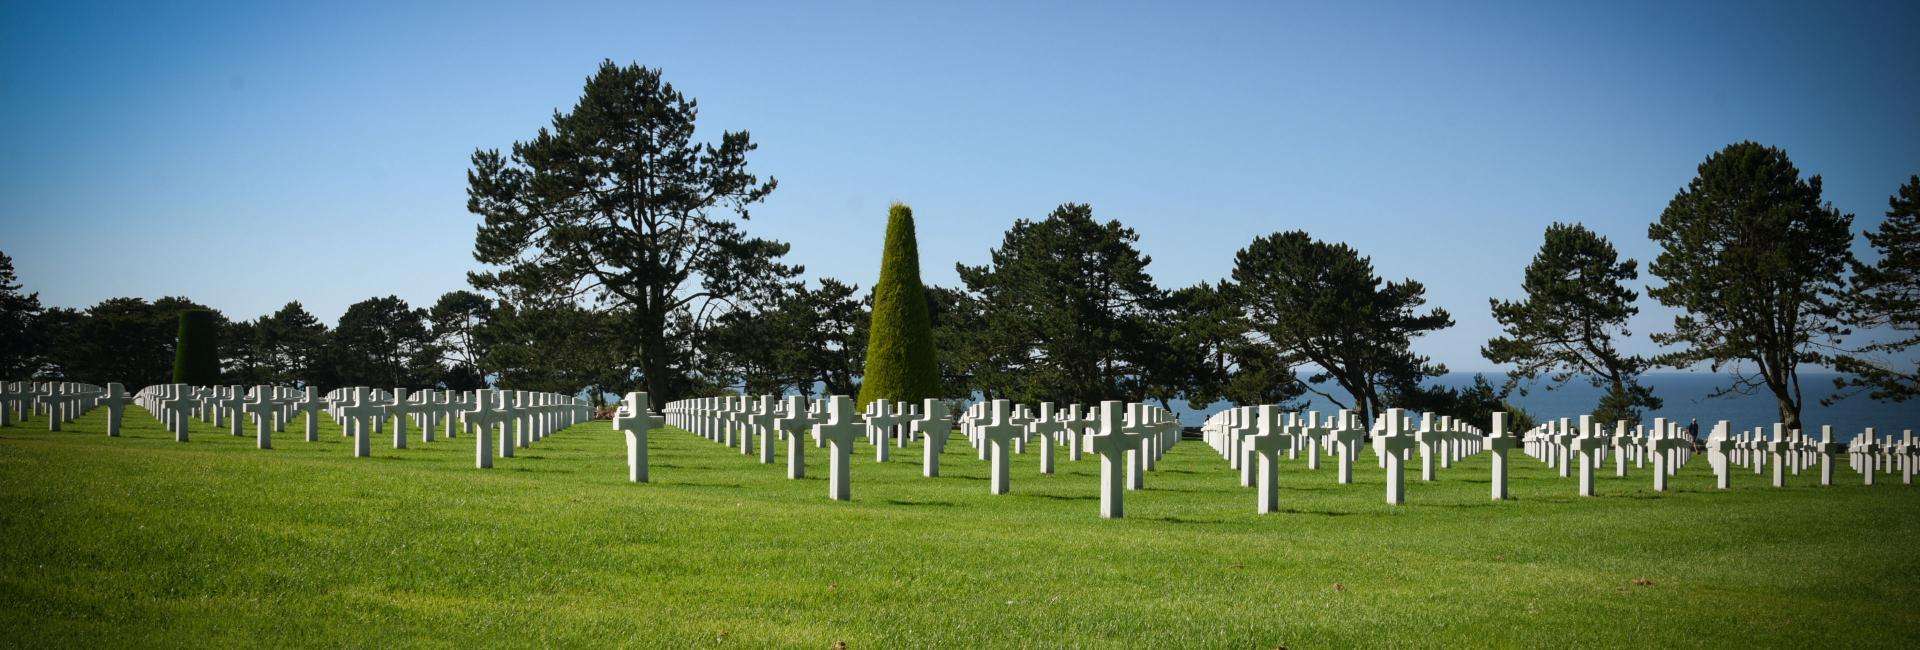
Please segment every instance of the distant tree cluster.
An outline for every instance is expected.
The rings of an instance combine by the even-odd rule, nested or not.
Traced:
[[[1729,373],[1730,382],[1717,395],[1766,393],[1775,399],[1782,424],[1798,429],[1807,399],[1799,374],[1804,366],[1828,366],[1843,373],[1837,392],[1822,400],[1829,404],[1864,390],[1877,400],[1906,401],[1920,388],[1913,358],[1899,358],[1914,349],[1920,302],[1920,177],[1912,177],[1890,200],[1890,210],[1877,232],[1864,233],[1880,259],[1870,266],[1854,259],[1852,217],[1823,200],[1821,176],[1804,177],[1783,150],[1743,141],[1710,155],[1649,227],[1648,236],[1660,249],[1648,271],[1662,283],[1648,288],[1649,296],[1678,312],[1669,328],[1651,336],[1668,351],[1650,358],[1621,354],[1616,347],[1639,296],[1626,284],[1638,278],[1635,260],[1620,261],[1610,242],[1579,225],[1554,224],[1526,273],[1521,301],[1492,300],[1493,314],[1506,331],[1482,349],[1489,361],[1514,365],[1506,388],[1547,375],[1551,388],[1580,376],[1606,391],[1594,411],[1604,419],[1633,419],[1662,402],[1637,380],[1649,367],[1703,367]],[[1893,334],[1850,349],[1844,343],[1861,329]]]

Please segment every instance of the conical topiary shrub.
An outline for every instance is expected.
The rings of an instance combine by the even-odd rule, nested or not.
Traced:
[[[863,375],[857,402],[861,409],[874,399],[914,402],[939,395],[939,377],[925,291],[920,278],[915,229],[911,210],[907,205],[895,203],[890,209],[879,278],[873,289],[872,317]]]
[[[179,313],[179,328],[172,374],[174,382],[203,386],[217,384],[219,380],[219,361],[216,346],[214,313],[206,310],[188,310]]]

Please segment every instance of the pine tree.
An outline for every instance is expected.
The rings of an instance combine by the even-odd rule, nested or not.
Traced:
[[[1576,377],[1585,377],[1592,385],[1607,390],[1593,413],[1600,422],[1609,424],[1619,419],[1638,421],[1644,409],[1658,410],[1663,402],[1638,380],[1651,361],[1620,352],[1614,341],[1629,336],[1628,320],[1638,313],[1637,294],[1626,285],[1638,278],[1636,260],[1621,261],[1614,246],[1605,238],[1579,224],[1554,224],[1546,230],[1543,245],[1526,269],[1522,288],[1526,295],[1521,301],[1490,300],[1493,317],[1503,326],[1503,336],[1493,337],[1481,351],[1490,362],[1514,365],[1500,396],[1534,382],[1542,375],[1548,375],[1548,390],[1560,387]]]
[[[172,376],[174,382],[201,386],[218,384],[220,374],[219,355],[215,338],[216,319],[214,312],[203,310],[189,310],[179,313],[179,325]]]
[[[1822,198],[1821,176],[1803,177],[1783,150],[1743,141],[1716,152],[1698,167],[1698,175],[1670,201],[1648,234],[1661,249],[1648,271],[1666,283],[1647,292],[1660,303],[1682,311],[1674,317],[1672,331],[1653,334],[1655,343],[1680,348],[1659,358],[1662,364],[1683,368],[1703,363],[1715,371],[1730,370],[1733,384],[1715,391],[1715,395],[1748,394],[1764,389],[1775,397],[1781,421],[1788,429],[1801,429],[1802,392],[1798,372],[1803,365],[1824,364],[1846,330],[1842,317],[1846,270],[1855,262],[1850,251],[1852,215],[1840,212]]]
[[[1829,404],[1864,390],[1875,400],[1903,402],[1920,396],[1920,371],[1911,357],[1901,358],[1904,353],[1920,346],[1920,292],[1920,175],[1914,175],[1889,198],[1889,210],[1877,230],[1864,233],[1869,243],[1881,256],[1875,264],[1856,266],[1849,302],[1854,321],[1863,328],[1883,330],[1886,337],[1834,359],[1834,367],[1846,374],[1835,382],[1841,392],[1823,401]]]
[[[47,341],[41,335],[45,331],[35,325],[43,312],[37,293],[23,293],[10,257],[0,252],[0,376],[12,378],[25,378],[35,375]]]
[[[940,378],[933,345],[931,321],[924,287],[921,282],[913,217],[909,206],[896,203],[890,209],[879,279],[874,287],[870,336],[858,403],[862,407],[875,399],[915,402],[925,398],[939,397]]]

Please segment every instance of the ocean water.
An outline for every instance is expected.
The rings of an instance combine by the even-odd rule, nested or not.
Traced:
[[[1649,425],[1656,416],[1684,423],[1697,417],[1703,437],[1718,420],[1728,420],[1736,431],[1771,425],[1779,420],[1777,405],[1771,394],[1763,391],[1754,394],[1709,398],[1715,389],[1732,384],[1726,375],[1700,372],[1647,373],[1644,380],[1664,402],[1663,408],[1643,416]],[[1820,398],[1833,394],[1834,373],[1810,373],[1800,376],[1807,403],[1801,414],[1811,434],[1817,436],[1820,425],[1833,425],[1836,440],[1847,441],[1869,426],[1874,428],[1878,437],[1913,429],[1920,434],[1920,400],[1901,403],[1875,401],[1858,394],[1829,407],[1818,404]],[[1604,391],[1577,379],[1563,387],[1549,391],[1537,385],[1524,396],[1515,395],[1511,401],[1540,420],[1589,414]],[[1184,424],[1197,426],[1214,413],[1234,406],[1226,401],[1199,408],[1174,408]],[[1455,372],[1434,379],[1431,383],[1457,388],[1471,385],[1474,374]],[[1331,412],[1339,407],[1314,395],[1310,409]],[[1504,374],[1488,373],[1486,379],[1497,387],[1505,380]],[[1188,406],[1177,399],[1174,407]],[[1335,386],[1329,391],[1341,394]]]

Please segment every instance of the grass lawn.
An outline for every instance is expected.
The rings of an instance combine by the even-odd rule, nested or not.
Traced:
[[[40,418],[0,430],[0,644],[11,646],[739,646],[856,647],[1039,646],[1247,647],[1547,645],[1913,647],[1920,639],[1920,492],[1892,477],[1868,489],[1842,465],[1833,488],[1802,472],[1785,490],[1766,487],[1766,476],[1737,471],[1732,492],[1716,493],[1704,458],[1683,469],[1669,494],[1652,493],[1649,467],[1599,479],[1599,498],[1576,498],[1574,482],[1515,452],[1512,502],[1489,502],[1486,458],[1470,458],[1425,484],[1411,466],[1407,506],[1384,505],[1382,472],[1363,454],[1354,485],[1336,486],[1331,462],[1310,473],[1302,460],[1283,461],[1282,514],[1254,515],[1254,495],[1203,442],[1183,441],[1126,501],[1126,520],[1097,518],[1097,458],[1060,462],[1056,476],[1039,476],[1036,452],[1016,457],[1010,495],[988,495],[986,466],[960,438],[947,445],[942,478],[919,477],[917,444],[878,465],[864,443],[854,451],[852,503],[825,499],[826,451],[808,447],[808,480],[784,479],[784,454],[773,466],[675,429],[654,434],[650,485],[625,482],[623,440],[603,421],[573,427],[485,470],[472,469],[473,441],[465,437],[395,450],[375,437],[375,458],[354,460],[336,425],[323,423],[320,443],[303,442],[297,418],[268,451],[197,421],[189,444],[175,443],[147,413],[129,407],[123,438],[104,437],[104,409],[52,433]]]

